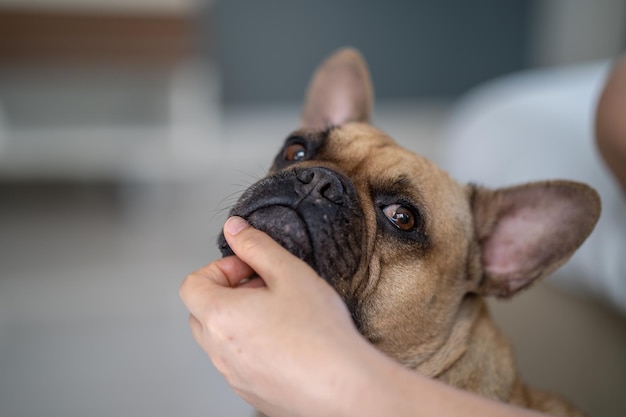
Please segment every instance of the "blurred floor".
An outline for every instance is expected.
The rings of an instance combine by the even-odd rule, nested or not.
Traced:
[[[73,185],[3,186],[0,213],[0,263],[2,267],[0,288],[0,415],[5,416],[136,416],[207,415],[247,416],[247,407],[233,395],[191,339],[187,326],[187,316],[178,299],[177,288],[185,275],[217,255],[213,243],[220,223],[210,221],[216,212],[216,203],[210,193],[225,195],[224,187],[210,182],[194,189],[180,186],[79,186]]]
[[[187,315],[178,298],[178,286],[188,273],[219,256],[215,242],[226,215],[225,210],[240,191],[264,173],[284,138],[297,122],[297,107],[233,109],[225,114],[221,146],[217,154],[207,155],[203,174],[193,179],[150,182],[97,181],[3,182],[0,189],[0,415],[10,417],[27,416],[160,416],[183,415],[242,416],[251,415],[250,408],[235,396],[193,341],[187,325]],[[424,131],[429,135],[437,128],[442,113],[439,106],[411,106],[421,120],[406,118],[403,125],[391,111],[390,121],[400,129]]]
[[[187,315],[178,298],[177,289],[186,274],[219,256],[214,242],[226,216],[225,210],[240,191],[264,173],[284,137],[297,123],[298,107],[234,108],[224,112],[221,143],[208,158],[202,174],[185,180],[83,183],[4,183],[0,187],[0,417],[64,416],[251,416],[251,409],[234,395],[193,341],[187,326]],[[624,320],[587,301],[580,301],[542,284],[509,306],[495,305],[503,325],[517,343],[524,375],[530,380],[548,388],[560,388],[593,416],[615,416],[626,410],[626,401],[622,394],[626,381],[626,326]],[[443,103],[390,103],[379,106],[376,122],[406,146],[437,161],[442,153],[441,130],[447,107]]]

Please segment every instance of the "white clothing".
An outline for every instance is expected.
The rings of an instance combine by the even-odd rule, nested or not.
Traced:
[[[587,240],[568,262],[549,280],[570,289],[593,294],[602,298],[626,313],[626,198],[595,148],[593,132],[596,105],[610,66],[607,61],[582,66],[525,72],[490,82],[470,93],[456,107],[448,124],[446,156],[443,167],[460,181],[477,183],[490,187],[496,187],[537,180],[554,179],[568,179],[587,183],[598,191],[602,200],[602,214],[595,229]]]

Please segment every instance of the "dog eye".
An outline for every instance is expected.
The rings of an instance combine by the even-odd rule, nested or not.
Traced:
[[[306,155],[306,148],[303,144],[299,143],[293,143],[286,148],[284,152],[284,158],[288,161],[298,161],[304,159]]]
[[[400,229],[406,231],[413,229],[415,225],[415,216],[413,212],[408,208],[399,204],[393,204],[382,208],[383,212],[390,222]]]

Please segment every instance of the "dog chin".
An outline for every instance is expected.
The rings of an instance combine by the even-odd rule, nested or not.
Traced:
[[[306,224],[301,217],[294,209],[279,205],[273,205],[260,208],[251,213],[243,216],[251,226],[266,233],[291,253],[304,261],[315,269],[315,264],[311,241],[311,237]],[[218,245],[223,257],[229,256],[234,254],[227,242],[222,233],[218,240]],[[232,213],[232,215],[240,215],[237,213]]]

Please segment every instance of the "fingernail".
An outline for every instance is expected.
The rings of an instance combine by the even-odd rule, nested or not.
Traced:
[[[226,231],[231,235],[236,235],[241,231],[250,226],[244,219],[240,217],[235,216],[228,219],[225,225]]]

